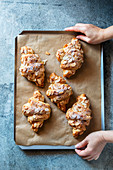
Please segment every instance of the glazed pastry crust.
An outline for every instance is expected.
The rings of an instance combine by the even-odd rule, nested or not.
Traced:
[[[77,102],[74,104],[73,104],[72,108],[68,109],[66,115],[67,121],[68,119],[68,123],[73,129],[73,135],[76,139],[79,135],[82,135],[86,129],[86,126],[89,126],[91,118],[92,118],[91,115],[90,104],[88,99],[85,94],[83,94],[77,97]]]
[[[25,46],[23,47],[21,47],[21,65],[19,70],[20,70],[22,76],[26,77],[29,81],[35,82],[37,86],[43,87],[44,85],[45,69],[44,67],[45,63],[45,62],[41,60],[38,54],[34,54],[34,52],[32,48]]]
[[[63,70],[63,76],[68,78],[75,74],[76,70],[77,70],[81,67],[83,62],[84,62],[83,57],[83,51],[81,47],[81,45],[78,39],[77,38],[73,38],[70,43],[66,44],[65,44],[63,48],[58,50],[56,54],[57,59],[61,64],[60,66]]]
[[[25,46],[21,47],[20,51],[21,49],[21,54],[34,54],[34,52],[32,48],[27,46]]]
[[[50,117],[51,109],[49,104],[48,103],[44,103],[44,96],[40,93],[39,89],[37,92],[36,90],[33,94],[33,98],[32,96],[28,101],[28,103],[24,104],[22,108],[22,113],[26,116],[28,117],[28,122],[32,125],[32,129],[36,132],[38,132],[38,130],[41,126],[42,127],[44,120],[46,120]]]
[[[54,73],[53,72],[50,76],[50,79],[49,80],[51,84],[50,85],[47,91],[46,90],[46,94],[51,100],[51,102],[56,103],[59,109],[65,112],[66,110],[66,104],[68,104],[70,97],[72,94],[72,90],[71,86],[69,86],[63,78],[59,76]]]

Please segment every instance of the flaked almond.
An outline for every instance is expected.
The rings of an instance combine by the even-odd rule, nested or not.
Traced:
[[[44,66],[48,60],[46,59],[44,61],[43,59]]]
[[[50,53],[46,51],[45,53],[46,55],[50,55]]]

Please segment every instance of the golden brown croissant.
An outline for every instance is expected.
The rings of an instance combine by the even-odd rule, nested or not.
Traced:
[[[48,103],[44,103],[44,96],[40,93],[39,89],[38,91],[35,91],[33,95],[33,97],[31,97],[28,101],[28,103],[24,104],[22,109],[22,113],[26,116],[28,117],[28,121],[31,125],[32,123],[32,128],[36,133],[38,130],[38,128],[42,127],[44,120],[47,120],[50,116],[51,109],[49,104]]]
[[[51,83],[47,91],[46,90],[46,95],[52,100],[50,101],[56,103],[59,109],[65,112],[66,110],[66,104],[68,104],[70,97],[72,94],[72,90],[71,85],[70,87],[67,83],[66,85],[66,82],[62,77],[57,75],[54,73],[53,72],[50,76],[50,83]]]
[[[26,77],[29,80],[35,82],[37,86],[43,87],[44,85],[45,70],[44,66],[45,62],[41,60],[39,56],[37,55],[39,54],[34,54],[34,52],[32,48],[25,46],[23,47],[21,47],[21,65],[19,70],[20,70],[22,76]]]
[[[66,44],[65,44],[63,48],[58,50],[56,54],[57,60],[62,63],[61,64],[60,66],[63,70],[63,76],[68,78],[73,75],[75,74],[76,70],[80,68],[82,66],[83,60],[83,51],[81,47],[81,45],[78,39],[77,38],[73,38],[70,43]]]
[[[73,135],[76,139],[79,135],[82,135],[86,129],[86,125],[87,127],[90,123],[91,117],[91,111],[89,107],[90,105],[89,101],[85,94],[83,94],[77,97],[77,102],[73,104],[72,108],[68,109],[66,115],[67,120],[68,118],[68,123],[71,127],[72,125],[73,131]]]

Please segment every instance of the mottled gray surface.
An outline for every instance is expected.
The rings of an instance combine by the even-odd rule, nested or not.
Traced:
[[[56,170],[75,169],[79,170],[98,169],[102,169],[109,170],[113,169],[113,144],[108,144],[105,148],[101,156],[97,161],[93,161],[89,162],[83,160],[77,155],[72,151],[21,151],[17,145],[16,147],[13,137],[13,98],[14,76],[14,38],[23,30],[63,30],[65,27],[73,25],[78,22],[89,23],[94,24],[103,28],[107,27],[113,24],[113,0],[93,0],[91,3],[90,0],[59,0],[61,1],[53,0],[38,0],[0,0],[0,76],[0,115],[0,170],[6,169],[7,170],[14,170],[12,169],[21,170],[32,170],[36,169],[41,170]],[[104,44],[104,49],[105,71],[105,109],[106,129],[113,129],[113,75],[113,41],[109,41]]]

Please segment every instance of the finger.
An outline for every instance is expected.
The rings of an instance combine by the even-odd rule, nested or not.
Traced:
[[[81,158],[86,159],[87,159],[87,160],[91,158],[96,159],[97,155],[98,154],[90,154],[92,155],[89,154],[88,156],[84,156]]]
[[[68,31],[73,31],[78,32],[85,33],[85,27],[79,26],[71,26],[73,27],[68,27],[63,30]]]
[[[86,36],[82,35],[78,35],[78,36],[75,37],[79,39],[80,39],[86,42],[90,42],[90,39]]]
[[[88,161],[93,160],[97,160],[99,157],[99,155],[95,154],[94,155],[89,157],[90,158],[87,158]]]
[[[91,161],[95,158],[92,157],[86,160]]]
[[[96,156],[95,156],[94,160],[97,160],[98,159],[100,155]]]
[[[76,145],[75,146],[76,149],[82,148],[86,146],[88,143],[89,142],[85,139]]]
[[[67,31],[75,31],[75,27],[74,29],[75,26],[71,26],[73,27],[68,27],[63,30]]]
[[[94,156],[89,155],[87,156],[81,157],[84,159],[89,159],[93,157]]]
[[[75,152],[80,156],[84,157],[89,155],[89,151],[88,153],[87,149],[83,150],[75,149]]]

